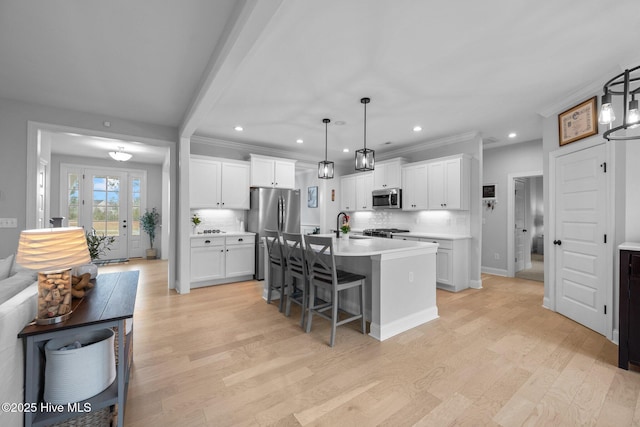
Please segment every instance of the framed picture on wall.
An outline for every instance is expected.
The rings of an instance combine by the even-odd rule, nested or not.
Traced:
[[[563,112],[558,115],[559,137],[559,145],[562,146],[587,137],[598,134],[597,109],[597,98],[593,97]]]
[[[311,186],[313,187],[308,187],[308,193],[307,206],[310,208],[317,208],[318,206],[318,187],[316,186]]]

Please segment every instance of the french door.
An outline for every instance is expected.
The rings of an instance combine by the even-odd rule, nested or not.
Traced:
[[[145,190],[146,184],[144,171],[129,171],[117,169],[109,169],[87,168],[69,165],[61,165],[61,213],[66,217],[69,226],[80,226],[88,230],[94,229],[98,235],[110,236],[114,238],[114,242],[105,253],[100,255],[100,259],[116,259],[142,256],[144,251],[140,225],[140,214],[144,210]]]

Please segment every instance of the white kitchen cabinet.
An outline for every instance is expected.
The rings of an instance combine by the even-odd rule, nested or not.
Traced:
[[[234,277],[248,275],[253,275],[255,272],[255,263],[254,259],[255,255],[255,245],[254,236],[240,236],[238,237],[226,237],[226,250],[225,273],[225,277],[229,278]]]
[[[373,176],[373,172],[365,172],[363,173],[356,174],[356,184],[355,188],[356,194],[356,209],[360,211],[372,210],[372,206]]]
[[[292,189],[295,188],[295,160],[276,158],[251,154],[251,186],[256,187],[268,187]]]
[[[218,208],[220,204],[221,195],[220,188],[221,162],[216,160],[191,157],[189,168],[189,184],[190,204],[191,208]]]
[[[353,174],[348,176],[342,176],[340,186],[341,191],[340,198],[340,211],[356,211],[356,178]]]
[[[402,185],[402,166],[405,162],[405,160],[400,158],[390,160],[381,162],[376,162],[374,171],[373,172],[373,190],[392,188],[400,188]]]
[[[427,170],[427,164],[425,163],[407,165],[402,168],[402,209],[406,211],[419,210],[426,210],[428,207]]]
[[[457,156],[428,163],[428,209],[433,210],[469,210],[470,168],[470,159],[466,156]]]
[[[250,168],[249,164],[245,162],[241,163],[233,163],[223,162],[221,167],[222,171],[221,188],[221,208],[232,209],[243,209],[248,210],[250,207]]]
[[[469,287],[469,239],[465,238],[461,239],[448,239],[410,236],[394,235],[394,239],[410,240],[417,241],[437,243],[439,245],[436,255],[436,287],[455,292],[465,289]]]
[[[192,156],[190,164],[190,207],[195,209],[210,208],[241,209],[249,209],[249,186],[250,168],[248,162],[224,161],[220,159]]]
[[[192,237],[191,242],[191,288],[221,284],[252,279],[255,271],[255,235],[248,234],[247,235],[220,237]]]
[[[341,199],[340,209],[344,211],[364,211],[372,209],[373,173],[374,172],[364,172],[341,177]]]
[[[225,260],[225,237],[199,237],[191,239],[191,259],[190,263],[191,269],[191,281],[196,282],[206,280],[211,280],[223,278],[225,274],[224,266]]]

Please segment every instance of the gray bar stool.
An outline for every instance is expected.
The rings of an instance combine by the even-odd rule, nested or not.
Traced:
[[[306,328],[307,333],[311,331],[313,314],[316,314],[331,321],[331,329],[330,346],[334,347],[336,328],[338,326],[361,318],[361,333],[366,334],[366,323],[364,314],[365,306],[365,291],[364,287],[366,276],[336,269],[332,238],[307,235],[304,238],[310,288],[309,293],[309,301],[308,316]],[[342,320],[338,320],[339,295],[341,291],[359,286],[360,296],[360,314],[352,315]],[[316,288],[322,288],[329,291],[331,300],[327,302],[316,302]],[[329,310],[331,315],[325,314]]]
[[[284,308],[284,303],[286,296],[286,260],[283,253],[279,231],[265,229],[264,234],[267,246],[267,250],[269,261],[269,271],[267,295],[267,303],[270,304],[272,299],[272,291],[275,290],[280,293],[279,306],[279,311],[282,312]],[[274,272],[280,270],[280,278],[279,283],[276,283]]]
[[[301,307],[300,325],[303,329],[305,326],[304,322],[308,304],[308,290],[309,288],[305,253],[301,234],[290,233],[282,232],[283,251],[285,256],[287,269],[289,276],[294,279],[288,289],[285,314],[289,316],[292,302]]]

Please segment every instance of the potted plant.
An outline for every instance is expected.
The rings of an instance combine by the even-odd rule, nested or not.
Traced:
[[[144,231],[148,234],[150,242],[150,248],[146,250],[146,259],[155,259],[157,255],[157,250],[153,246],[156,234],[156,229],[160,222],[160,216],[155,207],[150,211],[147,209],[145,213],[141,216],[140,221],[142,227]]]
[[[348,238],[348,234],[350,231],[350,225],[349,221],[350,217],[347,215],[345,215],[343,224],[342,224],[340,228],[342,232],[342,238]]]
[[[75,275],[79,276],[85,273],[90,273],[92,279],[97,276],[98,266],[93,262],[101,258],[101,256],[106,255],[106,252],[111,250],[110,246],[115,242],[115,236],[107,236],[103,234],[99,235],[93,227],[90,231],[85,232],[89,254],[91,259],[91,263],[77,267]]]

